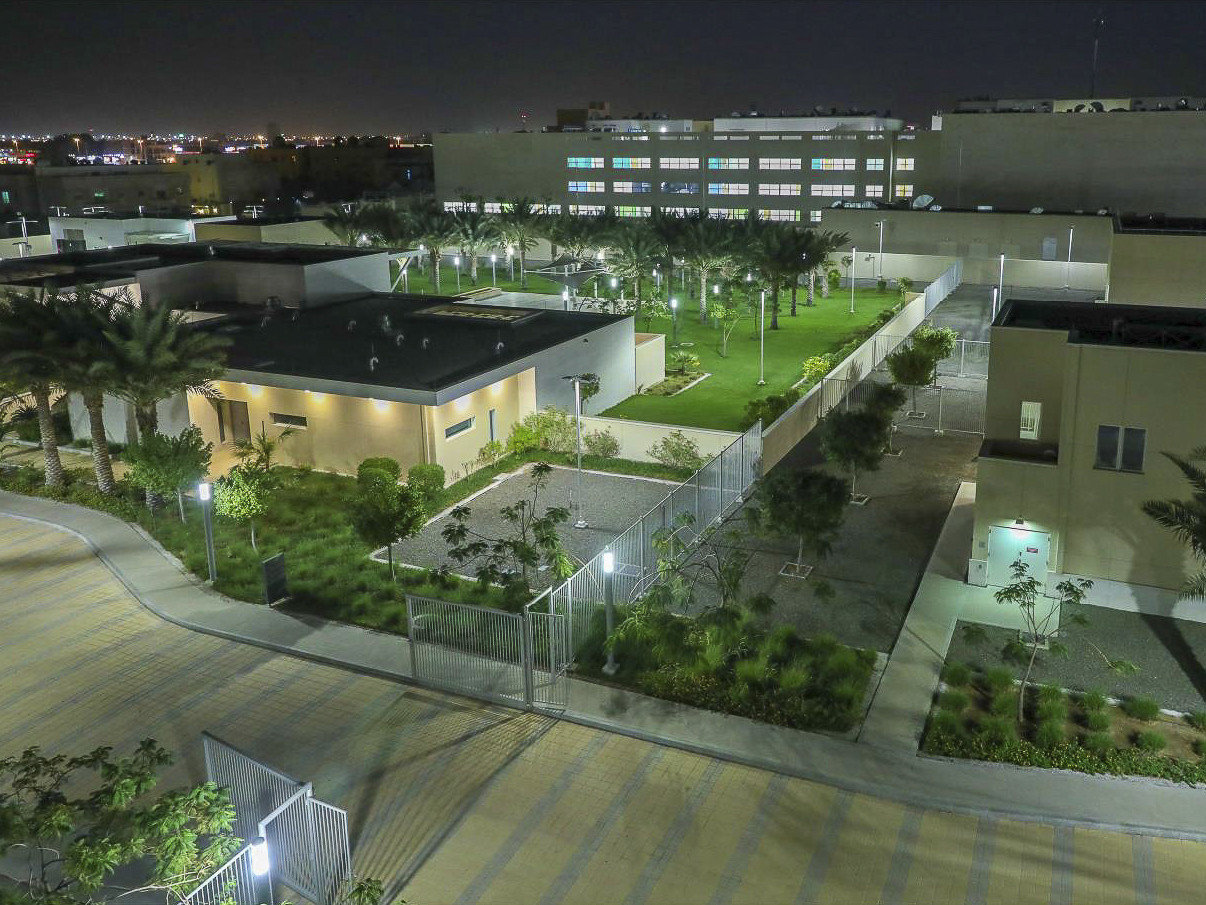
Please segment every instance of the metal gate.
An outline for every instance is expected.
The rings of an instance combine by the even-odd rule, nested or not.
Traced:
[[[347,815],[345,811],[314,798],[311,784],[301,782],[256,760],[208,733],[203,733],[202,739],[208,780],[228,789],[236,813],[235,834],[248,841],[261,837],[266,841],[272,877],[317,905],[334,905],[351,875],[351,865]]]
[[[567,672],[569,663],[566,615],[561,613],[536,611],[513,613],[491,608],[407,595],[409,645],[412,675],[416,680],[451,690],[504,703],[563,710],[568,704]]]

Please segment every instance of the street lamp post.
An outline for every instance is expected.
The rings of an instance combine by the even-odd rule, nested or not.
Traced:
[[[454,263],[456,267],[457,285],[457,293],[460,294],[461,290],[461,268],[460,270],[461,259],[459,255],[454,257]]]
[[[606,635],[609,640],[614,630],[614,599],[613,590],[615,559],[614,551],[604,550],[602,558],[602,564],[604,576],[604,587],[605,621]],[[610,676],[615,674],[618,667],[615,661],[614,648],[608,646],[606,663],[603,667],[603,672]]]
[[[877,279],[883,279],[883,252],[884,230],[886,220],[881,219],[877,224],[879,231],[879,244],[877,268]]]
[[[995,321],[998,307],[999,297],[997,287],[992,287],[991,317],[990,320]]]
[[[855,312],[855,272],[857,257],[857,247],[852,248],[850,271],[850,286],[851,290],[850,303],[850,313],[852,316]]]
[[[515,279],[514,266],[514,260],[513,247],[509,245],[506,250],[508,261],[510,280],[513,283]]]
[[[589,527],[584,515],[582,487],[582,432],[581,375],[574,375],[568,378],[573,381],[576,431],[576,481],[574,507],[570,507],[576,510],[577,519],[572,527],[583,529]]]
[[[764,360],[765,338],[765,306],[766,290],[761,290],[760,311],[760,376],[757,385],[764,386],[766,382],[764,378]]]
[[[1067,264],[1065,272],[1065,289],[1070,289],[1070,269],[1072,261],[1073,241],[1074,227],[1069,227],[1069,234],[1067,260]]]
[[[217,576],[216,559],[214,543],[212,515],[212,485],[208,482],[200,482],[197,488],[197,495],[202,507],[203,519],[206,547],[209,583],[213,584]]]
[[[678,302],[676,298],[671,298],[670,303],[672,318],[672,347],[677,346],[677,312]]]
[[[17,243],[20,250],[20,257],[24,257],[29,254],[32,247],[28,240],[28,221],[23,214],[19,214],[19,220],[8,221],[9,224],[21,223],[22,241]]]
[[[1004,253],[1001,253],[999,257],[999,272],[998,295],[998,301],[1003,300],[1003,283],[1006,257]]]
[[[569,301],[570,293],[568,288],[564,288],[562,292],[563,307],[565,311],[569,311],[570,307]]]
[[[491,256],[492,278],[492,284],[495,288],[497,284],[496,265],[497,261],[497,254],[492,253]]]

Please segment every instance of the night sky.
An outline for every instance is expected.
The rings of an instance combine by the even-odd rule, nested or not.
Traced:
[[[5,103],[0,106],[0,133],[102,132],[262,132],[274,121],[287,133],[384,133],[521,128],[521,110],[535,129],[553,120],[554,109],[609,99],[614,114],[656,111],[702,119],[756,107],[765,114],[834,106],[875,109],[922,122],[960,97],[983,95],[1011,97],[1083,96],[1088,93],[1094,14],[1104,9],[1097,95],[1206,94],[1206,5],[1201,2],[1021,2],[914,2],[774,0],[735,2],[475,2],[273,2],[68,2],[8,0],[3,4]]]

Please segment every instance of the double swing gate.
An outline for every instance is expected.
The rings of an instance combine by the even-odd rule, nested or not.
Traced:
[[[229,790],[236,816],[234,833],[249,843],[185,899],[187,905],[254,905],[273,900],[264,893],[271,893],[273,882],[278,882],[315,905],[333,905],[340,900],[351,878],[351,866],[347,812],[314,798],[312,787],[258,761],[206,732],[202,738],[208,780]],[[264,839],[263,861],[257,866],[254,840]]]

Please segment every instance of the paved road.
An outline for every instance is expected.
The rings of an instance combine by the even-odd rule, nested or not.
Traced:
[[[198,734],[205,728],[314,785],[318,796],[349,808],[357,871],[384,878],[391,893],[417,905],[448,903],[822,903],[1186,903],[1199,901],[1206,875],[1206,849],[1200,843],[950,814],[910,807],[531,715],[479,705],[193,633],[163,622],[142,609],[80,541],[68,534],[5,517],[0,518],[0,757],[37,743],[49,750],[81,751],[102,743],[125,747],[150,734],[180,753],[165,782],[169,785],[203,778]]]

